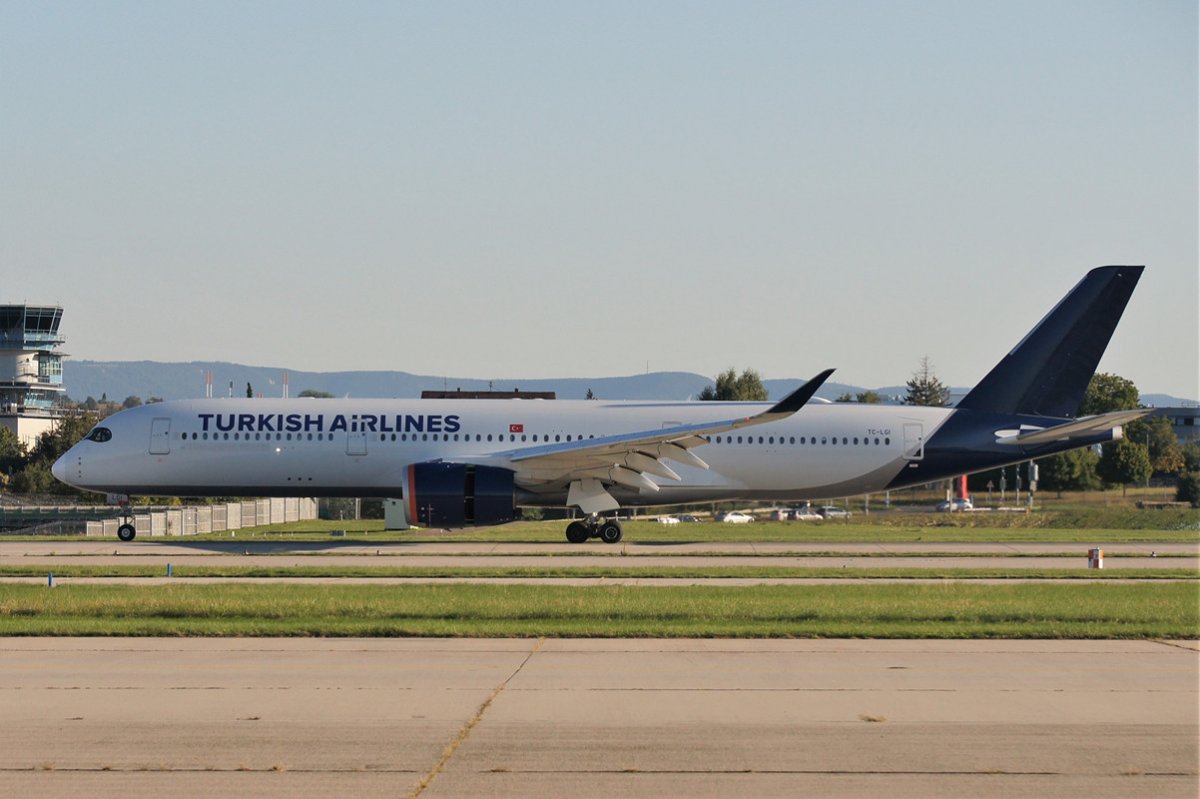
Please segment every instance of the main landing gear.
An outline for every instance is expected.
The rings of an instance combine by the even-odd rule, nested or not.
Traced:
[[[586,519],[571,522],[566,529],[566,535],[568,542],[576,544],[583,543],[592,538],[600,538],[604,543],[611,544],[619,542],[623,536],[623,529],[619,521],[615,519],[604,519],[597,516],[591,516]]]

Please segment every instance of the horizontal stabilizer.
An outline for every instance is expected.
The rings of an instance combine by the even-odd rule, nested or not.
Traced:
[[[1086,417],[1057,426],[1025,432],[1011,431],[998,431],[998,443],[1025,446],[1031,446],[1073,439],[1091,438],[1106,431],[1111,430],[1150,413],[1150,409],[1119,411]]]

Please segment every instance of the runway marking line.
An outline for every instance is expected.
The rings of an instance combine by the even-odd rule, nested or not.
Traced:
[[[539,638],[523,660],[509,676],[495,688],[467,723],[447,745],[438,761],[416,786],[412,793],[408,794],[408,799],[417,799],[440,773],[457,750],[481,720],[484,714],[496,698],[520,672],[534,655],[543,647],[546,638]]]
[[[1176,641],[1154,638],[1147,640],[1166,646],[1181,649],[1188,651],[1195,652],[1200,651],[1200,646],[1195,642],[1188,642]]]

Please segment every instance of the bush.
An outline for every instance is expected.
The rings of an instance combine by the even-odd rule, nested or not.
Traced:
[[[1194,507],[1200,507],[1200,472],[1182,472],[1179,478],[1176,495],[1176,500],[1182,502],[1189,502]]]

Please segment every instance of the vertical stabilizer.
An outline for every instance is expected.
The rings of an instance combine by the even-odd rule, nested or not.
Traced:
[[[955,407],[962,409],[1000,413],[1063,417],[1075,417],[1091,378],[1144,268],[1140,266],[1107,266],[1091,270],[1020,343]]]

